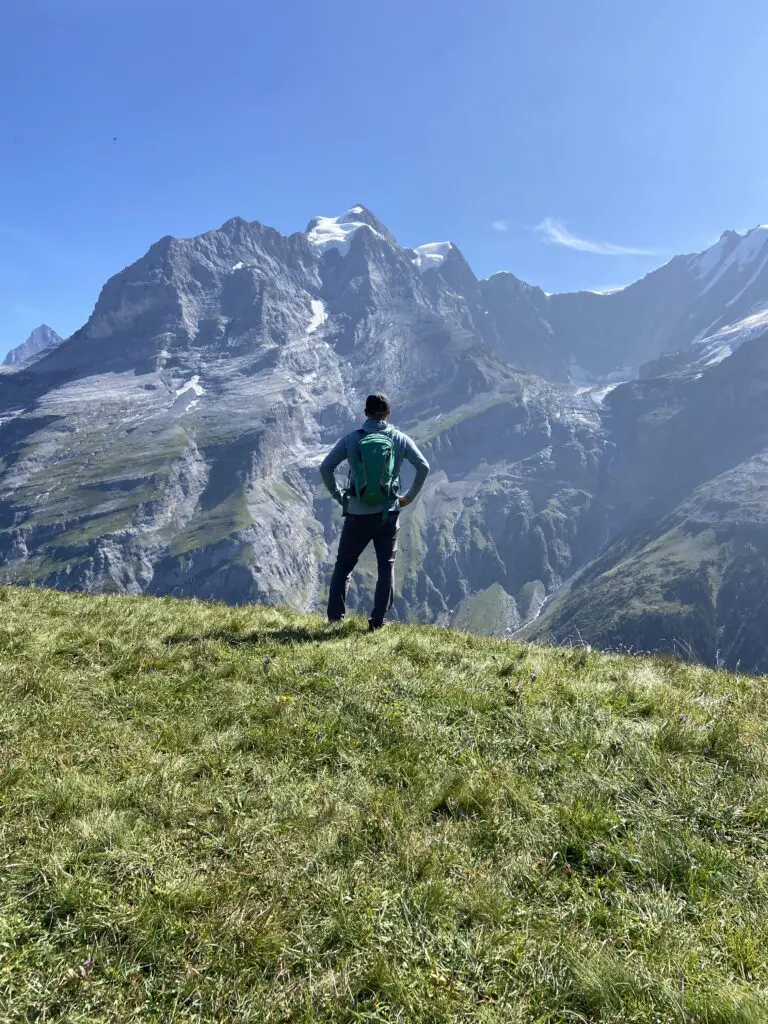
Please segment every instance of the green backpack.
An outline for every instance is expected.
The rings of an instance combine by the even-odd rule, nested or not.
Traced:
[[[364,505],[378,506],[384,503],[388,504],[395,495],[395,448],[392,433],[375,432],[369,433],[359,430],[360,437],[355,447],[352,469],[352,491]],[[388,512],[388,508],[384,510],[384,519]]]

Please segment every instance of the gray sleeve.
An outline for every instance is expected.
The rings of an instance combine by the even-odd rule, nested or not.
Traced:
[[[416,469],[415,476],[412,484],[405,496],[409,503],[413,501],[422,489],[429,473],[430,469],[428,461],[412,439],[406,435],[402,435],[404,446],[404,458],[408,460]]]
[[[347,457],[347,450],[346,437],[342,437],[330,451],[321,464],[319,469],[324,485],[335,500],[341,502],[344,495],[338,486],[335,475],[335,470]]]

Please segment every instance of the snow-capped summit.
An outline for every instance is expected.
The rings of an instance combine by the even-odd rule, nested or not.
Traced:
[[[415,255],[413,262],[420,272],[423,273],[427,270],[438,268],[454,248],[453,244],[449,241],[437,242],[427,243],[414,248]]]
[[[755,268],[759,273],[768,258],[768,225],[759,225],[742,235],[734,231],[725,231],[713,246],[689,258],[689,267],[696,277],[705,283],[704,292],[708,291],[732,268],[743,270],[750,268],[756,261],[760,261],[761,266]]]
[[[362,206],[356,205],[340,216],[334,217],[318,216],[311,220],[306,231],[308,241],[319,251],[325,252],[332,248],[338,249],[342,256],[347,254],[353,236],[362,228],[368,228],[376,235],[383,238],[387,237],[387,232],[375,217]]]

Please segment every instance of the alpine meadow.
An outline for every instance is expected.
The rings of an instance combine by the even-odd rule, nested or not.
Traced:
[[[768,1018],[768,699],[763,681],[681,663],[523,645],[428,627],[398,626],[367,636],[359,619],[330,630],[320,619],[276,608],[234,608],[195,600],[79,596],[32,589],[1,590],[0,681],[5,698],[0,709],[0,1018],[4,1021],[141,1022],[549,1022],[759,1024]]]

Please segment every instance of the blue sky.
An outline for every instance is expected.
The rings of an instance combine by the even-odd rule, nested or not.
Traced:
[[[768,98],[764,72],[768,40],[768,4],[756,0],[460,0],[5,0],[0,16],[0,356],[43,320],[65,335],[87,320],[103,282],[165,234],[191,235],[219,225],[233,214],[264,221],[287,233],[304,228],[311,215],[339,213],[359,202],[369,207],[405,245],[453,239],[482,277],[502,268],[551,291],[615,286],[636,278],[674,253],[702,248],[727,228],[743,229],[768,220]]]

